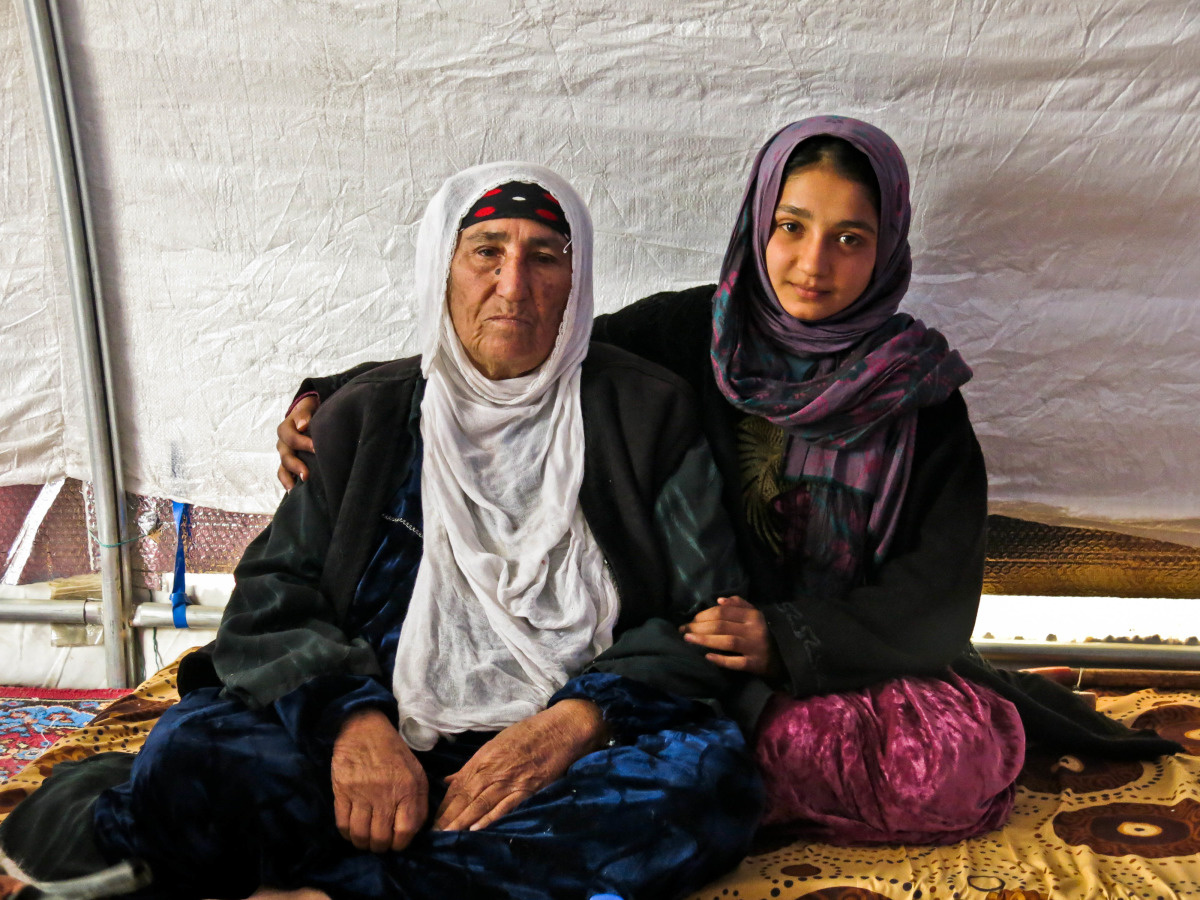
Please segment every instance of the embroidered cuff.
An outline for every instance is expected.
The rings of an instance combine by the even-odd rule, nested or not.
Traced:
[[[779,603],[761,606],[771,635],[775,640],[783,663],[787,672],[787,691],[794,697],[803,697],[821,693],[819,670],[820,640],[812,629],[807,619],[795,603]]]

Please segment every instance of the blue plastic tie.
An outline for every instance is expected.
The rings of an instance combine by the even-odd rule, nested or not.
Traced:
[[[191,505],[176,501],[172,501],[174,523],[177,537],[174,576],[171,598],[173,621],[175,628],[188,628],[186,609],[188,602],[186,594],[186,568],[185,535],[190,536],[191,524]]]

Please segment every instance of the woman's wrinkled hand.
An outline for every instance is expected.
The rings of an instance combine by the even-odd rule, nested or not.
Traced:
[[[398,851],[407,846],[422,826],[428,813],[428,783],[423,769],[386,715],[375,708],[352,715],[344,724],[334,745],[331,769],[337,828],[357,849],[375,852]]]
[[[763,613],[747,600],[736,596],[718,598],[718,605],[701,611],[688,623],[679,628],[684,640],[714,651],[706,654],[708,660],[721,667],[773,679],[778,678],[781,672],[778,653],[772,640]]]
[[[607,738],[607,730],[598,708],[588,700],[563,700],[547,709],[504,729],[477,751],[461,769],[444,779],[449,789],[437,812],[433,829],[449,831],[481,829],[507,813],[541,789],[560,778],[577,759],[603,746]]]
[[[307,467],[296,454],[298,451],[313,452],[313,442],[306,432],[308,425],[320,402],[318,396],[312,395],[300,399],[277,427],[277,448],[281,461],[277,472],[277,476],[284,489],[290,491],[295,485],[295,477],[305,481],[309,475]]]

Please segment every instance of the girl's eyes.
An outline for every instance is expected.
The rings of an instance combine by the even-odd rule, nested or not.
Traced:
[[[857,234],[853,233],[844,233],[836,236],[836,240],[840,245],[848,247],[857,248],[863,246],[865,242],[863,238]],[[803,233],[803,227],[800,222],[785,220],[776,223],[776,228],[788,234],[797,235]]]

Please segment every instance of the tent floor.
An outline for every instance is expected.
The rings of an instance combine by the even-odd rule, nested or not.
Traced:
[[[1101,710],[1136,727],[1151,727],[1185,745],[1189,753],[1150,762],[1115,762],[1030,752],[1020,779],[1016,808],[1005,828],[982,837],[944,847],[915,846],[841,847],[800,840],[783,829],[762,831],[751,854],[733,871],[688,900],[1054,900],[1093,898],[1183,898],[1200,896],[1200,691],[1161,691],[1148,689],[1099,697]],[[63,735],[50,749],[0,787],[0,818],[39,785],[55,763],[107,750],[135,751],[158,716],[176,700],[177,661],[104,709],[94,720]]]

